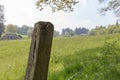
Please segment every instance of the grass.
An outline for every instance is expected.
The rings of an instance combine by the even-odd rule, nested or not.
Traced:
[[[120,34],[111,34],[113,35],[94,36],[86,36],[66,37],[54,38],[53,41],[51,56],[48,75],[48,80],[118,80],[120,79],[119,74],[120,76],[120,68],[119,70],[120,64],[120,41],[117,42],[112,51],[113,51],[112,55],[106,55],[110,57],[108,57],[104,58],[103,53],[104,55],[105,41],[106,40],[112,44],[112,42],[117,40],[120,38]],[[30,42],[30,40],[16,40],[14,41],[0,41],[0,80],[24,80],[24,76],[26,67],[29,50]]]
[[[25,73],[25,68],[27,61],[26,63],[29,49],[29,45],[30,41],[24,41],[26,40],[19,41],[19,40],[17,41],[0,41],[0,80],[23,80],[23,76],[24,74],[22,73]]]

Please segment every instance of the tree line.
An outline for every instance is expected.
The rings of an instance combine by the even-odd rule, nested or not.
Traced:
[[[61,36],[65,36],[65,37],[79,35],[93,35],[91,36],[96,35],[102,35],[109,34],[120,33],[120,23],[119,25],[118,21],[116,21],[116,24],[111,24],[110,26],[110,24],[107,26],[101,26],[103,25],[99,26],[95,26],[97,27],[91,29],[91,30],[88,29],[83,27],[83,28],[80,27],[76,28],[73,30],[69,28],[66,28],[62,29],[62,31],[60,35],[59,31],[54,31],[54,37]]]
[[[30,27],[26,25],[24,25],[20,27],[16,26],[18,25],[9,24],[7,25],[5,25],[5,27],[4,34],[9,33],[17,34],[22,35],[28,35],[28,37],[31,37],[32,36],[33,28],[34,27]]]
[[[66,28],[62,29],[61,35],[60,32],[55,30],[54,33],[54,37],[61,36],[65,36],[65,37],[79,35],[84,35],[88,34],[89,30],[89,29],[82,27],[84,28],[78,27],[77,27],[73,30],[69,28]]]
[[[114,24],[106,26],[96,26],[96,28],[91,29],[89,33],[89,35],[102,35],[107,34],[120,33],[120,25],[117,20],[116,24]]]
[[[120,33],[120,25],[117,20],[116,24],[108,25],[109,26],[104,26],[100,25],[102,26],[97,26],[94,28],[90,30],[84,27],[76,27],[75,29],[65,28],[62,29],[61,33],[58,31],[54,30],[54,37],[62,36],[67,37],[74,36],[79,35],[77,36],[82,35],[102,35],[107,34]],[[16,33],[22,35],[28,35],[28,37],[31,37],[33,31],[33,27],[30,27],[26,25],[24,25],[20,27],[16,26],[18,25],[9,24],[5,26],[5,31],[3,32],[8,33]]]
[[[61,34],[59,31],[54,30],[54,37],[62,36],[67,37],[79,35],[102,35],[107,34],[120,33],[120,25],[117,20],[116,24],[114,24],[106,26],[97,26],[94,28],[90,30],[84,27],[77,27],[73,30],[74,29],[66,28],[62,29],[62,30]],[[5,25],[4,34],[7,33],[13,33],[21,35],[28,35],[26,36],[31,37],[32,35],[33,29],[34,28],[26,25],[22,25],[21,27],[16,26],[18,25],[9,24],[7,25]]]

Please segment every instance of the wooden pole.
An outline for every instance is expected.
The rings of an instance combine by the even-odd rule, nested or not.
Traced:
[[[50,56],[52,41],[54,28],[53,24],[52,24],[49,22],[38,22],[37,24],[36,22],[34,29],[32,37],[31,45],[29,55],[27,67],[26,71],[25,78],[24,80],[47,80],[47,76],[49,64]]]

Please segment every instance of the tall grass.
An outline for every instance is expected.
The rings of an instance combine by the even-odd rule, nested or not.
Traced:
[[[113,35],[93,36],[82,36],[70,37],[66,37],[54,38],[52,48],[50,63],[49,65],[48,80],[118,80],[120,79],[119,74],[120,76],[120,68],[119,70],[120,64],[120,41],[116,41],[118,42],[110,49],[112,53],[113,54],[108,56],[110,57],[104,58],[103,54],[104,54],[107,47],[109,44],[105,43],[106,37],[108,42],[109,41],[111,45],[112,43],[112,42],[120,38],[120,34],[115,34]],[[0,41],[0,80],[23,80],[24,78],[25,71],[27,62],[28,55],[30,43],[30,40],[19,40],[15,41]]]
[[[25,68],[27,61],[26,63],[28,54],[29,48],[29,43],[30,41],[21,40],[23,41],[18,40],[16,41],[17,40],[13,41],[0,41],[0,80],[23,80],[23,76],[25,72]]]

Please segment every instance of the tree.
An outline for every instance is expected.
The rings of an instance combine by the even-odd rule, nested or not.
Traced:
[[[97,33],[98,35],[102,35],[106,34],[105,29],[106,28],[101,28]]]
[[[79,0],[37,0],[36,5],[38,9],[43,10],[45,6],[47,6],[51,7],[51,8],[53,12],[62,10],[66,12],[74,11],[73,10],[73,6],[75,6],[78,2],[79,4]],[[105,15],[105,13],[109,11],[113,11],[117,17],[120,17],[120,0],[97,0],[100,2],[98,3],[106,4],[104,7],[100,8],[100,13]]]
[[[17,29],[17,33],[23,35],[27,35],[27,34],[29,27],[30,26],[24,25],[22,27],[18,27]]]
[[[85,28],[76,28],[74,32],[75,32],[76,35],[87,34],[88,34],[88,32],[89,30]]]
[[[62,29],[62,35],[65,36],[73,36],[74,35],[74,31],[72,29],[68,28],[64,29]]]
[[[72,11],[73,11],[73,6],[77,4],[78,2],[78,0],[38,0],[36,4],[37,8],[41,10],[45,9],[42,7],[47,6],[51,7],[51,8],[53,12],[62,10],[66,12],[69,11],[67,12]]]
[[[5,32],[8,33],[16,33],[17,31],[17,26],[12,24],[8,24],[5,29]]]
[[[99,0],[99,3],[103,3],[106,4],[104,7],[101,8],[100,11],[102,14],[105,15],[107,11],[108,12],[108,11],[113,11],[114,13],[117,17],[120,17],[120,0]],[[107,6],[106,6],[107,5]]]
[[[82,34],[81,33],[81,28],[76,28],[75,30],[75,34],[78,35]]]
[[[92,35],[100,35],[109,34],[120,33],[120,25],[117,21],[116,24],[114,24],[106,26],[96,26],[96,28],[94,28],[91,30],[90,30],[89,34]]]
[[[93,29],[90,31],[89,30],[89,35],[96,35],[97,34],[97,30]]]
[[[0,36],[1,38],[3,31],[4,33],[4,27],[3,23],[0,23]]]
[[[4,6],[1,6],[0,4],[0,38],[1,36],[4,31]]]

